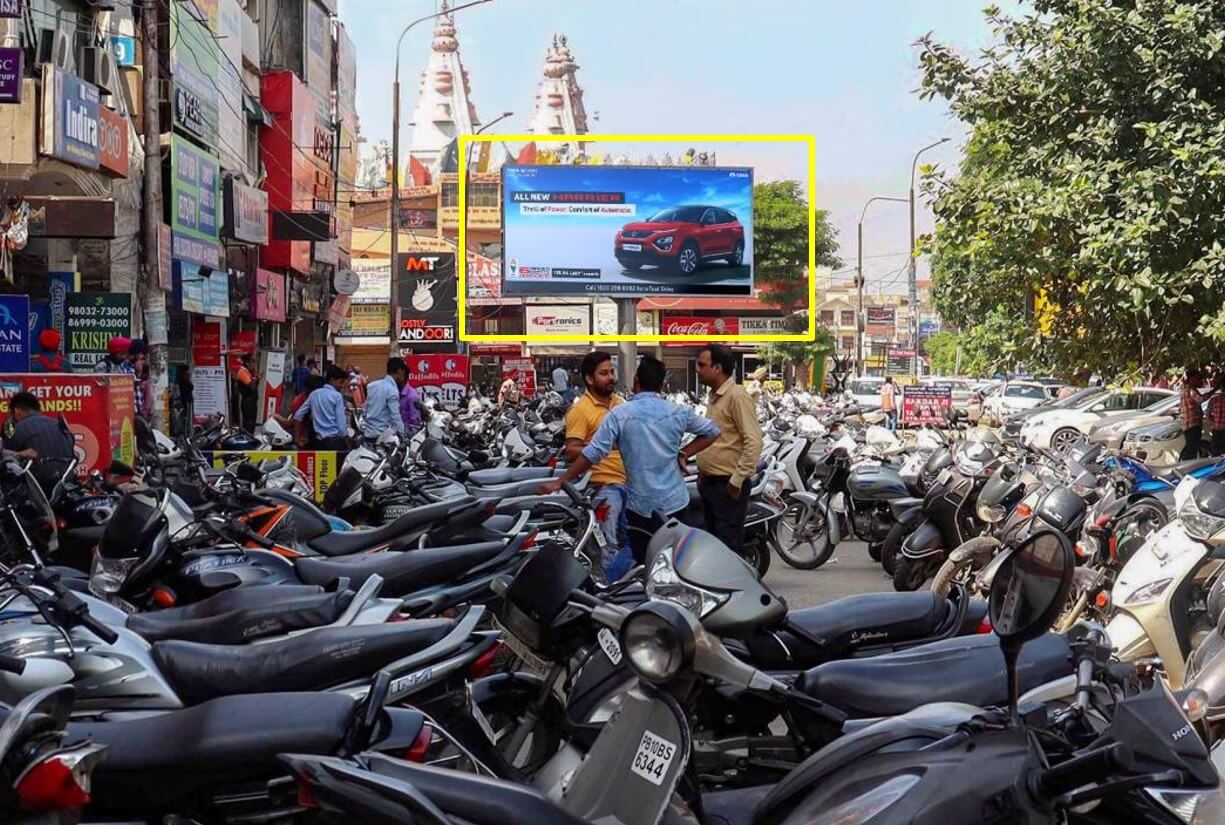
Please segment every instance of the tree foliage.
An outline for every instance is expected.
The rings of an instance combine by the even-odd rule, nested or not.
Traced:
[[[933,373],[944,375],[956,374],[980,377],[988,377],[999,371],[1011,371],[1022,365],[1011,342],[1012,337],[1024,335],[1011,327],[1014,321],[999,312],[988,317],[984,322],[964,331],[942,331],[931,336],[924,343],[925,350],[930,357]]]
[[[769,293],[770,299],[789,311],[807,306],[808,286],[806,275],[808,257],[808,204],[803,195],[802,185],[793,179],[754,185],[753,194],[753,251],[757,289]],[[815,252],[817,266],[839,267],[842,263],[837,257],[837,232],[830,223],[827,210],[816,210]]]
[[[924,97],[942,97],[972,130],[957,175],[928,170],[924,186],[933,203],[938,228],[928,244],[933,266],[935,301],[943,319],[974,333],[978,328],[994,362],[1011,361],[1064,374],[1144,375],[1211,356],[1208,335],[1225,341],[1225,33],[1225,4],[1217,0],[1034,0],[1035,14],[1013,19],[987,8],[996,43],[973,61],[927,37],[920,41]],[[1026,311],[1038,295],[1038,312]]]

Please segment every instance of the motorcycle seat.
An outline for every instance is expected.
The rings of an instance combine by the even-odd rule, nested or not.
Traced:
[[[467,477],[467,481],[470,485],[478,487],[486,487],[530,480],[546,480],[562,474],[564,470],[547,467],[501,467],[488,469],[471,471]]]
[[[181,641],[163,641],[152,644],[152,656],[164,676],[186,704],[197,704],[219,697],[240,694],[319,690],[348,682],[367,678],[381,668],[399,659],[421,651],[440,640],[454,627],[454,621],[447,619],[427,619],[368,626],[327,628],[277,641],[256,645],[215,645]]]
[[[952,606],[947,599],[930,591],[913,592],[887,592],[852,595],[815,607],[792,610],[787,614],[785,628],[789,625],[823,641],[826,651],[841,651],[844,656],[854,647],[883,645],[921,638],[934,634],[948,616]]]
[[[464,498],[433,503],[419,507],[405,513],[388,524],[369,530],[333,531],[308,541],[308,547],[324,556],[344,556],[371,551],[382,546],[410,542],[415,538],[411,534],[457,514],[474,503],[472,498]]]
[[[1156,468],[1149,467],[1149,472],[1156,478],[1175,482],[1181,478],[1201,468],[1212,465],[1220,461],[1220,457],[1193,459],[1164,467]]]
[[[924,502],[924,498],[920,497],[905,497],[894,499],[889,502],[890,513],[894,519],[899,520],[909,511],[915,508],[922,506]]]
[[[534,519],[544,515],[558,516],[559,511],[554,505],[571,507],[572,503],[569,497],[564,493],[519,496],[503,499],[497,503],[495,513],[499,516],[518,516],[523,510],[528,510]]]
[[[104,761],[93,771],[92,804],[105,809],[130,810],[137,805],[155,805],[217,782],[219,775],[249,779],[251,774],[277,766],[277,755],[288,752],[334,754],[342,747],[355,713],[355,699],[343,693],[282,693],[222,697],[193,707],[130,720],[68,723],[65,742],[92,741],[106,746]]]
[[[521,541],[512,542],[492,541],[444,547],[429,547],[400,552],[364,554],[342,559],[300,558],[294,561],[299,576],[304,583],[328,587],[339,579],[348,578],[352,587],[359,587],[374,574],[385,579],[381,594],[390,597],[400,597],[412,592],[439,585],[464,577],[467,573],[507,552],[516,552]]]
[[[326,592],[318,586],[252,586],[227,590],[194,604],[128,616],[126,627],[151,642],[173,639],[214,644],[243,644],[261,638],[286,634],[292,631],[332,624],[348,608],[354,596],[354,591]]]
[[[467,486],[468,493],[482,501],[503,500],[509,498],[531,496],[538,493],[541,484],[550,479],[549,475],[542,478],[509,482],[488,487]],[[582,489],[582,482],[575,482],[576,489]]]
[[[852,718],[869,718],[901,715],[923,704],[938,702],[958,702],[985,707],[1007,703],[1008,694],[1004,660],[996,635],[990,634],[949,639],[878,657],[833,661],[804,672],[796,683],[798,689],[847,713]],[[1061,635],[1049,633],[1023,647],[1018,664],[1018,680],[1022,693],[1073,673],[1073,664],[1067,640]]]

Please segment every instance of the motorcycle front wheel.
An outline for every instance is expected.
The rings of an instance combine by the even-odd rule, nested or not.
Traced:
[[[919,589],[923,584],[936,570],[941,561],[940,555],[916,560],[899,553],[896,562],[896,566],[893,578],[895,590],[899,592],[911,592]]]
[[[815,569],[827,562],[833,552],[834,546],[830,536],[829,525],[826,518],[826,510],[822,507],[815,512],[807,513],[807,508],[799,502],[791,502],[782,516],[775,523],[773,530],[775,548],[782,559],[793,568],[805,570]]]

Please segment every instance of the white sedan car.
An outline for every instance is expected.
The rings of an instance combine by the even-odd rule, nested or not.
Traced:
[[[1051,389],[1039,383],[1026,381],[1007,381],[985,399],[983,413],[990,426],[1001,426],[1009,416],[1015,413],[1030,409],[1053,398],[1057,392],[1057,388]]]
[[[1094,426],[1110,416],[1121,413],[1143,409],[1160,404],[1176,393],[1172,390],[1144,387],[1129,389],[1111,390],[1104,395],[1091,397],[1083,404],[1038,414],[1028,419],[1021,428],[1020,439],[1022,445],[1061,452],[1090,433]]]

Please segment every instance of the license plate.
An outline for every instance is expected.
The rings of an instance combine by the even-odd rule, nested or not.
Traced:
[[[631,766],[631,771],[657,786],[661,786],[677,751],[676,745],[648,731],[644,731],[642,739],[634,756]]]
[[[642,245],[634,243],[623,243],[621,248],[625,251],[636,252],[642,252]]]
[[[607,628],[601,628],[597,634],[599,643],[604,653],[614,665],[619,665],[622,660],[622,651],[616,636]]]

